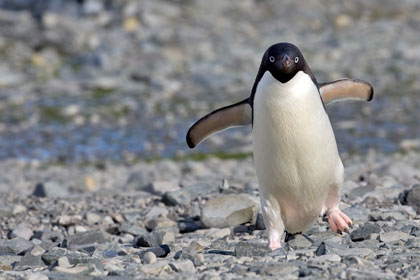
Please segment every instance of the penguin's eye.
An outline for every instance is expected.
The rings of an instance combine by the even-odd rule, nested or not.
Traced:
[[[272,56],[270,56],[269,59],[269,61],[273,63],[275,60],[276,59]]]
[[[299,57],[295,57],[294,61],[296,65],[297,62],[298,64],[299,58]]]

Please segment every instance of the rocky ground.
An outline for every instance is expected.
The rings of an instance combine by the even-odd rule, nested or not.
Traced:
[[[129,166],[115,165],[111,163],[100,166],[45,166],[35,163],[3,162],[1,168],[13,168],[14,171],[2,176],[0,211],[0,253],[1,279],[122,279],[160,278],[165,279],[253,279],[257,278],[312,279],[330,278],[335,279],[418,279],[420,275],[420,153],[386,156],[372,152],[363,157],[343,155],[346,171],[341,208],[353,219],[354,225],[350,232],[339,235],[331,232],[326,221],[321,218],[307,231],[283,244],[283,248],[272,252],[268,247],[259,206],[259,198],[252,160],[222,160],[214,158],[204,161],[187,161],[179,162],[167,160],[154,163],[139,163]]]
[[[186,0],[115,1],[95,0],[0,0],[0,182],[0,279],[169,279],[280,279],[420,279],[420,128],[418,117],[420,82],[418,78],[420,61],[420,5],[414,0],[359,0],[343,3],[327,0],[285,1],[263,0],[224,1]],[[331,105],[327,109],[334,127],[345,168],[345,179],[341,207],[354,222],[354,228],[342,235],[333,234],[322,217],[307,231],[283,244],[283,249],[272,252],[268,249],[259,204],[258,186],[252,161],[250,128],[235,129],[213,136],[192,152],[186,148],[185,133],[194,120],[211,110],[248,97],[263,52],[270,44],[287,41],[299,45],[319,82],[345,77],[366,79],[375,87],[375,99],[372,103],[344,102]]]

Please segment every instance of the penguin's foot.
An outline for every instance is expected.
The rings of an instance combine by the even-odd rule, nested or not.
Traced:
[[[343,232],[347,232],[352,225],[352,223],[351,219],[337,208],[335,208],[328,211],[328,222],[333,232],[336,232],[340,234]]]
[[[279,241],[274,241],[270,240],[269,247],[273,252],[275,250],[281,248],[281,242]]]

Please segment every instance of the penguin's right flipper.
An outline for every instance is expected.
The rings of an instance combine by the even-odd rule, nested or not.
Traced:
[[[366,101],[371,101],[373,98],[373,87],[368,83],[364,81],[355,79],[341,79],[328,83],[320,84],[319,89],[324,104],[328,104],[335,101],[347,99],[352,99]]]
[[[189,130],[186,136],[186,140],[189,147],[193,148],[210,135],[217,132],[233,126],[238,126],[247,125],[252,123],[252,108],[250,104],[249,98],[242,101],[216,110],[210,113],[203,117],[195,123]]]

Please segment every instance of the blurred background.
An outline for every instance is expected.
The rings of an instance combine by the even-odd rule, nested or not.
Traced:
[[[209,154],[219,157],[241,157],[251,155],[251,127],[232,129],[209,138],[195,150],[189,150],[185,142],[186,131],[195,120],[212,110],[241,100],[249,95],[263,53],[268,46],[281,41],[294,42],[301,50],[320,83],[344,77],[363,79],[372,83],[376,94],[373,103],[347,102],[331,104],[327,109],[335,129],[340,151],[347,153],[364,153],[371,149],[382,152],[409,151],[420,147],[419,107],[420,103],[420,3],[415,0],[394,0],[348,1],[318,0],[293,1],[257,0],[228,1],[220,0],[142,0],[0,0],[0,159],[13,159],[61,162],[86,162],[106,160],[129,162],[165,158],[199,158]]]

